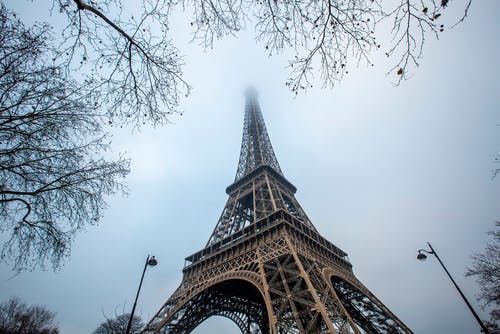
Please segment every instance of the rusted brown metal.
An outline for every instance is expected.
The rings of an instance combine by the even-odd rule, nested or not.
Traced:
[[[247,97],[242,148],[235,182],[226,189],[229,197],[217,224],[205,248],[186,258],[187,263],[183,270],[183,279],[180,285],[144,329],[145,333],[190,333],[195,327],[208,318],[215,315],[223,316],[232,320],[244,334],[275,334],[294,333],[307,334],[324,333],[339,334],[356,333],[413,333],[355,277],[346,253],[321,236],[310,221],[294,196],[296,189],[283,175],[271,146],[257,100],[255,91],[248,91]]]

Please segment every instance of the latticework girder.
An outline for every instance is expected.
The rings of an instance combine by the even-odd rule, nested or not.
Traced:
[[[331,244],[321,243],[321,239],[298,227],[304,225],[282,210],[261,221],[268,228],[261,228],[251,236],[229,244],[215,252],[200,257],[184,269],[184,279],[179,288],[148,325],[147,331],[153,333],[188,333],[207,318],[213,315],[225,316],[233,320],[240,328],[243,333],[308,333],[412,333],[409,329],[397,318],[354,277],[349,262]]]
[[[210,316],[222,316],[232,320],[243,334],[365,334],[410,334],[410,330],[355,277],[346,253],[321,236],[315,228],[294,196],[296,189],[283,175],[272,148],[254,90],[248,90],[247,94],[242,147],[235,182],[225,189],[229,197],[205,248],[187,257],[181,284],[143,330],[148,333],[188,334]]]
[[[220,217],[206,246],[217,243],[250,225],[270,215],[278,210],[284,210],[311,229],[315,230],[315,228],[294,196],[295,188],[288,183],[285,178],[268,166],[261,166],[240,180],[237,187],[228,187],[229,197]]]
[[[259,297],[259,291],[252,285],[239,280],[227,280],[206,289],[195,295],[177,310],[175,315],[163,327],[159,332],[166,333],[189,333],[201,323],[208,318],[215,315],[222,316],[232,320],[240,329],[243,334],[260,334],[268,332],[267,315],[263,299]]]
[[[257,94],[256,90],[249,87],[245,93],[246,99],[244,122],[242,141],[239,162],[235,178],[235,182],[256,168],[262,165],[269,165],[278,173],[282,174],[279,164],[273,150],[259,105],[257,101]]]

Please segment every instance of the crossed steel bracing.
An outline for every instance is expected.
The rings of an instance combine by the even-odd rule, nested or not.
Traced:
[[[245,93],[246,99],[244,122],[242,141],[239,161],[235,179],[236,181],[252,171],[257,167],[263,165],[267,165],[271,167],[280,174],[283,175],[276,157],[273,150],[259,105],[257,101],[257,92],[252,88],[248,88]]]
[[[373,333],[413,333],[355,277],[346,253],[321,236],[311,223],[294,196],[296,188],[283,176],[271,146],[257,100],[255,91],[249,90],[247,96],[243,144],[235,182],[226,189],[229,197],[216,226],[204,249],[186,258],[187,264],[183,270],[183,279],[180,285],[143,330],[147,333],[189,333],[207,318],[216,315],[225,317],[233,321],[244,334],[258,334]]]

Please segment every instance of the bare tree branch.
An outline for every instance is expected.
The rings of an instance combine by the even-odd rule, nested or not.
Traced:
[[[477,253],[472,256],[473,262],[472,266],[467,269],[465,276],[470,277],[474,277],[480,288],[480,292],[477,298],[482,304],[483,309],[487,308],[491,308],[490,313],[490,320],[486,325],[492,329],[492,332],[499,330],[500,320],[500,239],[500,222],[496,222],[496,230],[487,233],[493,237],[493,240],[487,244],[485,248],[481,253]]]
[[[111,19],[109,14],[118,9],[123,10],[120,0],[87,1],[83,0],[54,0],[69,19],[64,46],[69,59],[73,60],[76,48],[80,50],[85,62],[90,61],[95,67],[95,77],[110,109],[110,115],[123,123],[123,116],[136,126],[146,121],[159,124],[169,121],[166,116],[175,111],[179,100],[179,90],[189,94],[189,86],[181,79],[180,60],[177,51],[166,37],[172,9],[179,5],[193,11],[193,19],[190,23],[194,30],[194,38],[205,48],[213,48],[214,41],[244,29],[248,21],[255,22],[256,39],[261,41],[270,55],[289,49],[295,53],[288,63],[290,75],[285,84],[294,92],[305,91],[313,82],[314,74],[319,72],[322,85],[332,87],[348,73],[348,69],[361,63],[373,66],[371,55],[373,50],[384,49],[387,56],[394,59],[393,65],[388,71],[396,85],[409,78],[419,65],[426,39],[430,36],[437,38],[444,29],[444,24],[440,22],[449,0],[397,0],[389,3],[376,0],[320,0],[316,1],[266,0],[204,0],[180,1],[142,0],[142,11],[127,20]],[[378,27],[386,22],[392,22],[392,40],[384,45],[378,41],[387,39],[385,30],[377,37]],[[465,2],[464,16],[456,23],[461,23],[467,16],[472,0],[460,0]],[[161,27],[161,35],[152,34],[151,26]],[[100,72],[106,63],[112,66],[105,76]],[[153,90],[159,82],[170,82],[161,89]],[[82,12],[90,12],[93,16],[86,16],[82,21]],[[163,115],[158,110],[162,105],[166,107]],[[166,53],[157,53],[159,49],[170,51]],[[162,59],[169,59],[167,64],[161,63]],[[147,104],[154,105],[153,111]]]
[[[88,83],[93,89],[101,94],[98,107],[106,111],[111,123],[120,125],[127,124],[137,127],[147,123],[158,125],[168,123],[171,115],[180,111],[177,109],[181,96],[189,95],[190,87],[181,76],[182,57],[166,35],[151,34],[152,30],[157,29],[165,33],[168,29],[169,1],[147,0],[142,1],[142,9],[137,18],[132,16],[129,21],[111,18],[109,13],[122,7],[120,1],[107,0],[98,2],[79,0],[54,0],[60,11],[66,14],[69,23],[64,30],[58,58],[62,59],[67,69],[66,75],[71,76],[81,72],[83,67],[91,73],[88,78]]]
[[[255,22],[256,38],[263,43],[270,56],[290,48],[296,54],[289,62],[290,76],[285,84],[294,92],[305,91],[312,84],[315,73],[319,71],[323,86],[332,87],[344,77],[353,62],[356,66],[363,63],[373,66],[370,59],[372,51],[381,48],[386,49],[386,55],[396,60],[388,72],[394,75],[396,85],[409,78],[421,59],[426,38],[430,35],[437,38],[444,29],[444,25],[439,22],[448,0],[405,0],[387,5],[375,0],[358,0],[336,1],[332,0],[306,1],[274,0],[246,1],[226,0],[214,2],[205,0],[196,0],[190,3],[195,13],[195,20],[190,24],[194,27],[195,39],[199,39],[204,47],[212,47],[215,38],[220,38],[237,32],[245,26],[246,20]],[[380,24],[384,24],[388,21],[392,22],[392,41],[384,45],[377,41],[387,39],[384,35],[376,37],[376,32]],[[467,1],[466,14],[472,0]]]

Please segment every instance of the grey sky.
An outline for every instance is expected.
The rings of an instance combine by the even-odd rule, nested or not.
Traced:
[[[243,89],[250,83],[258,89],[260,104],[274,149],[284,174],[298,189],[297,198],[321,234],[349,254],[356,276],[416,333],[479,333],[479,328],[434,258],[422,263],[415,260],[416,250],[431,242],[474,305],[477,288],[473,280],[464,278],[463,274],[473,252],[481,250],[487,238],[486,233],[500,217],[500,179],[491,180],[494,156],[500,152],[500,63],[500,2],[493,0],[473,1],[467,22],[443,34],[440,41],[428,40],[421,66],[412,79],[395,88],[385,73],[390,66],[383,55],[375,56],[375,67],[352,69],[343,82],[332,90],[314,88],[294,99],[284,86],[286,75],[284,56],[268,58],[262,45],[256,44],[248,33],[216,43],[215,48],[205,52],[194,44],[185,44],[190,37],[184,33],[174,36],[186,58],[185,77],[194,87],[193,94],[183,102],[184,115],[173,120],[175,124],[131,134],[130,129],[116,130],[113,147],[115,152],[126,151],[133,160],[129,180],[130,196],[110,198],[110,206],[101,225],[89,229],[75,239],[71,258],[60,272],[26,272],[10,279],[12,272],[5,264],[0,264],[0,297],[19,296],[29,303],[43,304],[56,313],[62,334],[90,334],[107,317],[130,311],[146,254],[155,254],[160,265],[147,271],[137,311],[148,320],[167,299],[180,282],[184,258],[204,246],[226,201],[225,187],[233,181],[239,155],[244,107]],[[211,319],[197,328],[197,333],[237,333],[236,327],[227,320]],[[39,11],[40,5],[22,3],[24,15],[35,16],[35,12],[27,12],[31,6]]]

